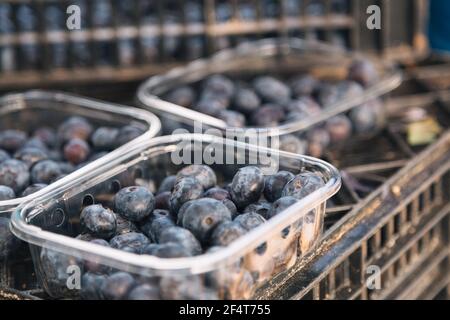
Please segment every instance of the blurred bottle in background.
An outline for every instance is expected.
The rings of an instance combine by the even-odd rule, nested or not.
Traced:
[[[429,17],[428,33],[429,37],[430,46],[433,51],[443,53],[450,54],[450,1],[446,0],[430,0]]]

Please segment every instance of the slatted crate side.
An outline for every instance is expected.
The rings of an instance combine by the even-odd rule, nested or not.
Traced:
[[[403,56],[412,56],[427,47],[416,45],[424,42],[416,39],[423,39],[424,17],[426,10],[425,0],[374,1],[382,7],[383,25],[380,31],[366,29],[367,6],[374,3],[363,0],[273,0],[232,0],[228,1],[210,0],[189,1],[175,0],[155,1],[153,7],[148,0],[132,0],[123,2],[112,0],[101,0],[106,6],[97,8],[99,1],[86,1],[83,9],[82,30],[70,31],[56,28],[48,28],[45,22],[45,11],[49,3],[57,3],[60,9],[68,7],[74,1],[34,0],[10,0],[6,3],[14,3],[14,13],[19,4],[31,4],[38,19],[38,26],[31,31],[0,34],[0,86],[30,86],[37,83],[49,85],[62,82],[76,82],[87,83],[95,81],[118,81],[139,80],[202,56],[208,56],[225,47],[233,46],[245,41],[268,37],[296,36],[314,38],[348,46],[352,49],[392,54],[399,53]],[[25,47],[32,51],[38,49],[39,59],[28,66],[21,61],[26,57]],[[18,66],[8,71],[11,63],[4,64],[3,72],[1,60],[8,60],[8,53]],[[107,10],[110,20],[98,15],[100,9]],[[336,3],[349,3],[343,10],[336,10]],[[229,14],[222,14],[224,4],[229,6]],[[289,6],[290,2],[299,6],[298,12]],[[248,6],[244,15],[242,7],[246,2]],[[267,11],[273,7],[275,14]],[[254,12],[252,19],[247,12]],[[225,21],[220,17],[224,15],[228,17]],[[117,5],[122,3],[122,9]],[[14,25],[18,25],[15,18]]]

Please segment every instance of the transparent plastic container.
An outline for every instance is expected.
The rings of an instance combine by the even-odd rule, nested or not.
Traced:
[[[160,130],[160,122],[156,116],[144,110],[121,105],[117,105],[75,95],[57,92],[43,91],[36,90],[23,93],[11,94],[4,96],[0,98],[0,129],[19,129],[31,131],[35,128],[44,126],[55,127],[70,116],[82,116],[96,126],[120,126],[132,124],[145,130],[144,134],[128,144],[117,149],[114,151],[126,150],[132,144],[134,144],[143,139],[149,139],[157,135]],[[0,202],[0,214],[9,212],[24,200],[24,198],[19,198]],[[114,158],[114,155],[109,154],[108,158]]]
[[[27,92],[7,95],[0,98],[0,129],[20,129],[29,131],[38,127],[47,126],[55,128],[70,116],[82,116],[96,126],[116,126],[133,125],[143,129],[143,134],[139,137],[120,147],[97,160],[80,169],[80,175],[88,172],[94,167],[110,161],[140,141],[150,139],[159,133],[161,126],[159,119],[153,114],[147,111],[135,108],[103,102],[83,97],[59,92],[41,91],[36,90]],[[0,201],[0,217],[8,218],[15,207],[27,199],[43,196],[41,190],[26,197]],[[16,251],[17,244],[12,240],[10,235],[3,232],[0,236],[0,261],[10,259],[11,251]],[[4,245],[6,241],[12,243]]]
[[[322,233],[326,201],[338,191],[341,183],[338,171],[328,163],[314,158],[274,150],[208,135],[190,134],[158,137],[144,143],[108,163],[83,175],[75,173],[47,189],[46,194],[29,201],[16,209],[11,218],[11,231],[19,238],[29,243],[38,277],[48,294],[54,297],[93,299],[104,298],[132,299],[137,297],[124,288],[118,296],[91,283],[87,285],[85,281],[93,272],[85,273],[88,263],[91,269],[93,264],[108,276],[98,276],[99,283],[103,283],[110,274],[119,271],[132,274],[133,286],[157,292],[145,298],[152,299],[234,299],[251,298],[254,292],[260,285],[280,272],[287,269],[316,246]],[[296,174],[307,171],[317,174],[325,182],[322,186],[258,227],[250,231],[227,246],[214,251],[187,258],[158,258],[154,256],[136,254],[101,246],[74,238],[79,232],[79,215],[85,205],[99,203],[110,208],[114,193],[122,187],[132,185],[144,185],[152,190],[166,176],[176,172],[186,164],[176,165],[180,150],[186,155],[220,154],[213,163],[204,156],[200,159],[193,157],[195,164],[209,164],[215,171],[219,182],[226,182],[241,166],[258,165],[267,175],[282,170],[288,170]],[[81,287],[70,290],[67,285],[69,277],[76,268],[82,276]],[[223,165],[219,159],[225,160],[226,151],[233,150],[232,157]]]
[[[258,75],[296,75],[302,72],[312,74],[319,79],[334,80],[344,80],[346,76],[345,72],[352,61],[358,58],[359,54],[348,52],[341,48],[317,41],[304,40],[296,38],[272,38],[243,44],[233,49],[227,49],[220,52],[207,59],[201,59],[193,62],[184,67],[175,68],[165,74],[151,77],[140,86],[137,93],[137,100],[140,105],[160,116],[164,127],[164,123],[173,124],[174,121],[185,125],[188,130],[192,129],[195,123],[201,122],[202,126],[222,130],[244,131],[249,128],[231,128],[222,120],[166,101],[161,98],[164,94],[183,85],[196,83],[214,74],[225,74],[237,79]],[[365,88],[361,95],[354,97],[348,97],[328,106],[316,115],[298,120],[283,123],[275,127],[265,128],[253,128],[257,134],[263,134],[271,136],[278,136],[306,130],[334,116],[348,111],[373,99],[378,98],[399,86],[402,81],[402,73],[393,66],[382,61],[371,59],[379,72],[379,81]]]

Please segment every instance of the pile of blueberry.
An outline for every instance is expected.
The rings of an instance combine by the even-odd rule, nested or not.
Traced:
[[[143,134],[143,130],[134,126],[129,125],[118,128],[114,127],[94,127],[86,118],[74,116],[64,121],[58,128],[41,127],[31,132],[12,129],[0,130],[0,201],[27,196],[39,190],[88,163],[103,156],[107,153]]]
[[[176,175],[168,176],[161,182],[155,196],[147,187],[135,185],[123,188],[114,195],[110,208],[97,204],[85,206],[80,213],[80,225],[82,232],[76,238],[82,240],[136,254],[168,258],[191,257],[219,250],[258,226],[324,185],[322,178],[316,174],[306,172],[295,175],[290,172],[282,171],[270,176],[264,176],[260,168],[253,166],[241,167],[230,182],[219,186],[216,174],[208,165],[190,165],[180,170]],[[242,261],[230,267],[225,275],[213,272],[204,277],[164,277],[156,279],[142,279],[123,272],[117,272],[95,260],[90,260],[83,263],[84,272],[81,296],[86,299],[154,299],[158,298],[169,299],[192,298],[198,299],[217,298],[217,293],[222,298],[242,297],[243,292],[249,292],[258,276],[247,271],[241,266]],[[60,272],[70,263],[76,262],[73,258],[44,249],[40,252],[43,268],[50,279],[55,279],[64,274]],[[255,250],[255,254],[263,256],[267,247],[263,244]],[[293,230],[286,228],[281,234],[285,240]]]
[[[219,74],[210,76],[200,83],[179,87],[166,94],[164,98],[171,102],[223,120],[231,127],[239,128],[248,127],[268,128],[304,119],[318,114],[324,109],[344,99],[361,95],[366,87],[377,81],[378,77],[376,68],[370,61],[363,59],[358,59],[351,64],[348,70],[347,80],[337,82],[323,81],[307,74],[303,74],[286,80],[281,80],[271,76],[259,76],[249,81],[233,80],[224,75]],[[316,157],[322,156],[324,149],[332,143],[338,143],[347,140],[353,132],[362,134],[374,132],[383,125],[383,112],[381,102],[375,99],[368,102],[354,109],[347,114],[339,115],[312,129],[308,133],[286,135],[282,137],[280,149],[302,154],[307,153]]]

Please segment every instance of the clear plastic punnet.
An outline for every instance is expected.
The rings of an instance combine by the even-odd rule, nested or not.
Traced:
[[[317,41],[305,40],[297,38],[271,38],[242,44],[234,49],[226,49],[214,55],[210,58],[197,60],[183,67],[175,68],[165,74],[151,77],[140,86],[137,93],[137,100],[140,105],[149,110],[158,114],[161,118],[165,130],[165,122],[169,128],[176,127],[175,123],[182,123],[189,131],[197,122],[207,127],[222,130],[246,131],[250,128],[231,128],[221,119],[164,100],[163,96],[172,90],[187,84],[194,84],[214,74],[223,74],[229,76],[234,80],[245,79],[259,75],[266,75],[293,76],[303,73],[312,75],[319,79],[334,81],[345,80],[347,69],[355,59],[361,58],[360,54],[346,51],[338,47]],[[402,73],[391,64],[364,56],[364,58],[372,61],[378,71],[379,79],[365,88],[357,95],[345,96],[337,101],[323,107],[320,113],[299,119],[284,122],[274,127],[251,127],[259,134],[265,134],[271,136],[280,136],[291,133],[301,132],[317,125],[332,117],[350,110],[372,100],[380,97],[398,87],[402,81]]]
[[[44,195],[28,201],[16,209],[11,218],[11,231],[19,238],[29,243],[38,278],[49,295],[56,298],[105,299],[247,299],[252,297],[256,289],[280,272],[287,270],[314,248],[320,240],[322,233],[326,201],[338,191],[341,183],[338,171],[331,165],[321,160],[209,135],[189,134],[157,137],[132,148],[102,166],[80,174],[76,172],[66,178],[64,182],[48,187]],[[144,186],[155,193],[164,178],[191,164],[205,164],[214,170],[218,185],[227,184],[241,167],[257,166],[266,176],[282,171],[291,171],[294,175],[311,174],[320,181],[315,189],[263,223],[242,235],[227,245],[208,250],[203,245],[200,253],[189,257],[161,258],[153,255],[124,251],[86,241],[85,236],[80,236],[80,213],[87,205],[100,204],[114,211],[114,195],[122,188],[129,186]]]
[[[26,92],[6,95],[0,98],[0,129],[20,129],[26,131],[31,131],[36,128],[46,126],[55,128],[68,118],[72,116],[82,116],[97,126],[122,126],[130,124],[143,129],[144,134],[123,147],[122,151],[128,149],[130,145],[134,144],[142,139],[149,139],[157,135],[160,130],[160,122],[154,114],[141,109],[114,104],[61,92],[45,91],[36,90]],[[0,214],[10,212],[25,199],[19,198],[12,200],[0,201]],[[115,156],[110,154],[107,158],[102,160],[108,161]],[[115,151],[121,152],[117,148]]]

